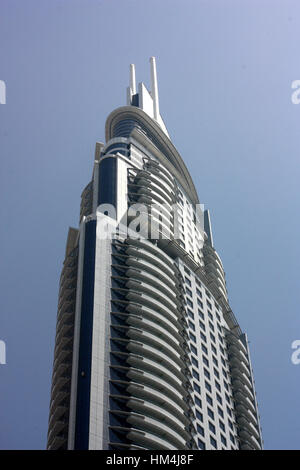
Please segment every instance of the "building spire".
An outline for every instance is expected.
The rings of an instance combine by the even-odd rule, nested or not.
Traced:
[[[137,94],[136,93],[136,79],[135,70],[135,66],[134,64],[130,64],[130,87],[133,95]]]
[[[169,138],[169,135],[163,120],[160,114],[159,106],[158,89],[158,85],[156,67],[156,62],[155,57],[150,57],[150,71],[151,87],[150,92],[147,88],[143,82],[139,82],[137,88],[136,82],[136,78],[135,65],[130,63],[130,76],[129,85],[127,88],[127,106],[135,106],[141,109],[151,117],[162,129]]]
[[[156,66],[156,62],[155,57],[150,57],[150,61],[151,81],[151,94],[153,101],[153,109],[154,119],[158,121],[159,113],[159,107],[158,90],[157,77]]]

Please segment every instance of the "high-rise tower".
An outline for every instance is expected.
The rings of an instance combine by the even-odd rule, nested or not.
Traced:
[[[79,230],[70,227],[60,284],[48,436],[48,449],[196,449],[262,449],[262,441],[247,338],[240,328],[228,302],[223,265],[214,247],[209,213],[201,208],[192,179],[180,155],[172,143],[160,114],[155,59],[151,58],[151,92],[141,83],[136,88],[135,67],[130,65],[130,84],[127,94],[127,106],[116,109],[106,118],[106,143],[97,143],[92,179],[82,193]]]

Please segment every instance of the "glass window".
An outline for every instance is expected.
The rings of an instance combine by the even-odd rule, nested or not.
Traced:
[[[218,381],[215,380],[215,385],[218,390],[221,391],[221,387]]]
[[[198,439],[198,448],[201,450],[205,450],[206,448],[205,444],[202,440]]]
[[[184,272],[185,270],[186,274],[191,275],[191,273],[189,269],[185,266],[184,267]]]
[[[219,403],[222,404],[222,400],[221,396],[217,393],[216,392],[216,397]]]
[[[195,395],[194,400],[195,404],[201,408],[202,408],[202,403],[200,399],[196,396]],[[197,393],[200,393],[200,388],[199,386],[199,392]]]
[[[224,423],[220,420],[219,421],[219,425],[223,432],[225,432],[225,427]]]
[[[208,359],[204,356],[203,357],[203,363],[208,367],[209,367],[209,363]]]
[[[186,292],[191,298],[192,296],[192,292],[187,286],[186,288]]]
[[[205,335],[201,332],[200,331],[200,336],[203,341],[206,342],[207,342],[207,339]]]
[[[203,422],[203,415],[200,411],[196,409],[196,418],[202,422]]]
[[[189,335],[191,340],[196,343],[196,339],[195,335],[193,335],[190,331]]]
[[[202,319],[203,321],[205,317],[204,316],[203,311],[202,313],[199,309],[198,312],[199,315]]]
[[[213,406],[213,401],[211,397],[207,394],[206,395],[206,399],[208,404],[212,406]]]
[[[194,319],[194,313],[189,309],[187,309],[188,313],[188,314],[190,317],[190,318]]]
[[[212,357],[213,361],[216,366],[218,366],[218,362],[216,358],[213,356]]]
[[[210,441],[211,445],[215,448],[217,448],[217,443],[215,439],[211,436],[210,437]]]
[[[214,434],[215,432],[215,427],[209,420],[209,430],[213,432]]]
[[[202,292],[197,288],[196,287],[196,292],[199,297],[202,298]]]
[[[192,356],[191,358],[192,362],[193,365],[197,367],[198,367],[198,362],[195,358],[195,357]]]

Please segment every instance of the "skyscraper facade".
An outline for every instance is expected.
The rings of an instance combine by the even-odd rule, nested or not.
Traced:
[[[242,331],[229,305],[223,264],[214,247],[209,213],[200,205],[196,189],[182,158],[171,141],[160,113],[155,58],[150,58],[151,92],[141,83],[136,87],[135,68],[130,65],[130,85],[127,91],[127,105],[114,110],[107,118],[105,130],[106,143],[97,143],[92,178],[82,193],[79,228],[69,230],[60,284],[48,434],[48,449],[156,450],[163,449],[216,450],[262,449],[262,439],[247,337]]]

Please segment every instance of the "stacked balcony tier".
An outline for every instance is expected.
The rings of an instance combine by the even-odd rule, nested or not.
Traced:
[[[172,259],[150,241],[142,239],[128,239],[114,242],[112,261],[112,293],[110,371],[110,448],[183,449],[192,448],[194,429],[192,423],[192,416],[189,361],[185,314],[178,271]]]
[[[227,349],[232,381],[232,387],[238,428],[237,430],[240,442],[240,448],[243,450],[260,450],[262,447],[256,403],[250,363],[247,348],[243,340],[228,330],[225,331],[227,343]]]
[[[49,420],[49,427],[47,448],[51,450],[63,449],[67,449],[70,400],[71,378],[73,350],[74,321],[75,309],[78,254],[78,249],[77,247],[66,256],[61,276],[56,333],[53,370],[51,396]]]

